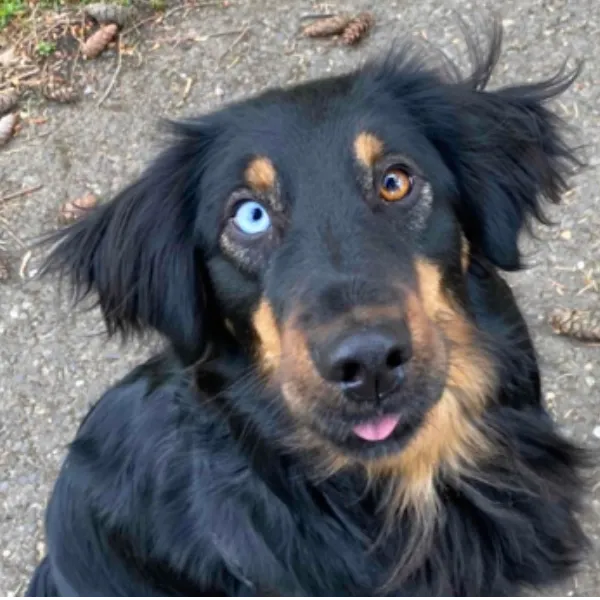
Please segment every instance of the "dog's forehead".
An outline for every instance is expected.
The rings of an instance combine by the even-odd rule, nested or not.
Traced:
[[[335,78],[318,80],[289,88],[271,90],[226,109],[222,114],[223,123],[229,131],[229,137],[240,152],[250,154],[262,154],[283,160],[287,157],[297,162],[300,156],[308,158],[312,155],[325,159],[323,152],[354,152],[356,139],[363,131],[382,137],[378,132],[384,132],[390,128],[403,128],[402,110],[388,110],[386,103],[369,101],[352,75]],[[388,121],[393,118],[394,125]]]

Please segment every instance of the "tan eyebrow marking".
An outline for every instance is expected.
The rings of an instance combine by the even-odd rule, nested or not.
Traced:
[[[258,192],[264,192],[274,188],[276,180],[276,172],[272,162],[267,157],[257,157],[250,162],[245,171],[245,180],[249,187]]]
[[[378,159],[383,155],[384,145],[382,141],[373,134],[368,132],[361,132],[356,138],[354,142],[354,151],[357,159],[364,167],[371,168]]]

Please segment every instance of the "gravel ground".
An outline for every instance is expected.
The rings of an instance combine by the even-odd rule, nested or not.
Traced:
[[[48,124],[23,133],[0,152],[0,193],[42,184],[40,191],[0,205],[0,248],[8,249],[13,275],[0,289],[0,595],[21,595],[33,567],[44,551],[42,522],[45,504],[62,458],[82,416],[104,388],[150,352],[148,342],[122,347],[104,339],[98,312],[70,314],[59,300],[53,281],[37,282],[17,275],[22,254],[13,234],[26,241],[55,226],[59,204],[91,190],[106,199],[137,174],[156,149],[160,138],[155,127],[159,116],[193,115],[274,84],[283,84],[347,69],[386,47],[398,36],[417,35],[438,44],[452,55],[463,52],[455,14],[485,16],[492,7],[500,16],[506,28],[505,53],[495,84],[551,74],[567,57],[585,58],[587,67],[578,82],[557,104],[557,110],[578,128],[592,166],[598,163],[600,131],[600,59],[600,3],[595,0],[512,0],[477,2],[432,0],[371,2],[355,0],[333,1],[319,7],[308,1],[278,0],[236,0],[226,9],[212,5],[192,12],[172,14],[161,28],[147,33],[139,50],[142,62],[126,56],[116,87],[100,109],[96,103],[114,73],[115,55],[109,51],[94,63],[85,99],[75,106],[29,107],[49,118]],[[547,400],[568,432],[580,441],[596,445],[600,436],[600,348],[575,344],[553,335],[545,321],[546,312],[555,307],[598,308],[598,292],[585,287],[592,268],[600,280],[600,192],[594,167],[577,177],[563,207],[552,212],[558,226],[540,230],[537,241],[523,240],[533,269],[511,278],[535,337],[543,370]],[[377,29],[358,49],[349,49],[327,41],[304,40],[297,37],[301,15],[319,10],[358,10],[376,6]],[[600,482],[592,496],[584,523],[596,546],[579,575],[552,593],[574,595],[600,595]],[[246,36],[232,47],[236,34],[206,39],[203,35],[250,26]]]

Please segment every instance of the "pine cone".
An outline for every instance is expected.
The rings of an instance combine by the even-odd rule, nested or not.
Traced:
[[[18,113],[9,113],[4,116],[0,118],[0,146],[6,145],[11,138],[18,120]]]
[[[350,18],[346,15],[337,15],[335,16],[318,19],[314,21],[305,27],[302,32],[302,35],[306,37],[328,37],[342,33],[346,28],[350,22]]]
[[[556,310],[550,315],[549,322],[556,334],[571,337],[578,340],[586,342],[600,342],[600,311],[560,310]]]
[[[83,8],[86,14],[99,23],[103,24],[108,23],[112,23],[116,24],[120,27],[126,26],[133,18],[137,10],[131,6],[125,6],[121,4],[108,4],[100,2],[87,5]]]
[[[15,90],[11,90],[7,92],[0,93],[0,115],[1,115],[11,110],[16,104],[19,98],[19,93]]]
[[[94,58],[100,54],[103,51],[116,35],[118,27],[114,22],[110,24],[101,27],[93,34],[86,41],[83,45],[82,51],[84,56],[89,59]]]
[[[371,13],[365,12],[359,14],[350,21],[343,32],[342,39],[343,43],[347,45],[354,45],[358,43],[368,34],[374,23],[374,19]]]
[[[56,79],[52,78],[42,86],[41,91],[42,94],[46,99],[61,103],[70,103],[78,101],[80,98],[79,92],[72,86],[70,86]]]
[[[58,219],[60,224],[66,225],[75,222],[96,206],[98,201],[95,195],[88,192],[80,198],[66,202],[60,207]]]

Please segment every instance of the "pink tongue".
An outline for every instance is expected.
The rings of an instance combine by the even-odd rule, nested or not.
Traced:
[[[368,441],[380,441],[389,437],[393,432],[399,421],[399,416],[384,416],[384,417],[360,424],[354,427],[353,430],[356,435],[361,438]]]

